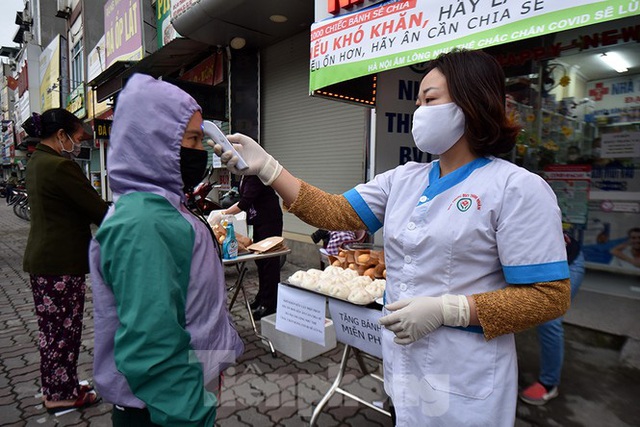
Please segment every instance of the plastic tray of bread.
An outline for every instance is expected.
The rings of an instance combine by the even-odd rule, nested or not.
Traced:
[[[346,301],[358,305],[369,305],[383,296],[386,284],[386,280],[382,278],[378,279],[365,275],[359,275],[356,269],[348,268],[344,268],[337,266],[327,266],[324,271],[317,269],[301,270],[296,272],[288,278],[287,283],[291,285],[305,289],[334,298]]]

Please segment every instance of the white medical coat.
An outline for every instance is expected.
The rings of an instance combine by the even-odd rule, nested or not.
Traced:
[[[569,278],[560,214],[555,195],[543,179],[509,162],[492,157],[478,159],[441,178],[438,160],[429,164],[409,163],[377,176],[370,182],[359,185],[344,194],[371,232],[383,227],[387,274],[386,303],[419,296],[439,296],[447,293],[468,295],[500,289],[510,284],[528,285],[537,282]],[[392,399],[396,410],[398,426],[512,426],[515,421],[517,394],[517,362],[513,333],[485,341],[480,326],[466,328],[442,327],[410,345],[404,346],[393,343],[393,333],[383,329],[383,359],[386,391]]]

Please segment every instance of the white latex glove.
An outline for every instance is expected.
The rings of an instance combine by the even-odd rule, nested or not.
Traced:
[[[402,300],[386,305],[386,309],[393,312],[379,319],[379,323],[395,334],[394,342],[404,345],[414,342],[443,325],[468,327],[470,319],[470,309],[466,296],[446,294],[440,297],[416,297]]]
[[[241,171],[235,168],[239,158],[230,151],[223,152],[221,145],[208,142],[209,145],[213,147],[215,152],[221,159],[222,163],[226,165],[231,172],[238,175],[257,175],[262,182],[266,185],[270,185],[281,174],[282,168],[279,162],[266,152],[258,143],[248,136],[238,133],[227,136],[228,140],[232,143],[237,152],[241,155],[249,167]]]

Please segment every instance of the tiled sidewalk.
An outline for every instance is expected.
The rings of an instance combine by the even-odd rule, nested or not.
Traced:
[[[77,426],[111,426],[110,404],[104,403],[56,417],[48,414],[37,396],[39,391],[39,357],[35,343],[37,326],[27,274],[22,271],[22,257],[26,242],[29,224],[15,216],[4,200],[0,200],[0,299],[0,426],[50,425]],[[307,426],[314,407],[330,386],[338,369],[343,348],[340,344],[333,350],[302,364],[280,353],[276,358],[272,357],[267,348],[253,333],[240,296],[231,312],[245,344],[245,351],[235,366],[227,370],[216,423],[221,426]],[[317,426],[391,426],[391,420],[384,415],[337,394],[328,403],[318,421]],[[343,382],[345,388],[357,395],[379,401],[384,395],[381,384],[360,372],[357,363],[352,360]],[[79,363],[79,375],[81,379],[92,379],[93,335],[92,296],[89,288],[87,295],[82,345]],[[254,295],[257,286],[255,264],[248,262],[249,272],[244,280],[249,295]],[[301,267],[286,263],[281,276],[286,278]],[[237,274],[235,268],[227,267],[228,285],[233,284]],[[377,365],[368,361],[368,369],[375,370]]]
[[[30,224],[15,216],[0,198],[0,426],[111,426],[111,404],[104,403],[56,417],[47,414],[39,398],[39,357],[35,343],[37,328],[27,274],[22,271],[22,257]],[[245,351],[237,365],[227,370],[217,421],[218,426],[308,426],[312,410],[330,386],[336,374],[343,348],[340,344],[333,350],[303,363],[298,362],[280,353],[274,359],[265,345],[254,335],[243,306],[239,300],[231,312],[245,344]],[[640,425],[640,413],[636,399],[640,392],[640,374],[638,370],[622,368],[619,363],[619,337],[603,335],[587,330],[565,326],[566,349],[560,396],[541,408],[518,403],[516,427],[541,426],[610,426],[624,427]],[[392,426],[389,418],[337,393],[330,401],[318,420],[317,426]],[[516,335],[521,373],[520,385],[524,386],[534,379],[538,364],[536,336],[534,330]],[[354,358],[349,363],[343,384],[345,389],[369,400],[381,400],[384,394],[381,384],[362,374]],[[87,296],[79,373],[81,379],[91,380],[94,332],[92,295],[89,289]],[[256,291],[256,267],[252,262],[245,283],[250,296]],[[309,265],[301,267],[286,263],[282,273],[283,279],[299,269],[315,267],[318,260],[309,260]],[[235,267],[227,267],[227,284],[233,284],[236,277]],[[368,369],[374,370],[378,365],[368,361]]]

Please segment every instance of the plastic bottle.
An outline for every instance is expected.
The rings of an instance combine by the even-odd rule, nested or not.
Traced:
[[[236,238],[234,229],[232,221],[226,221],[226,236],[224,240],[222,245],[223,259],[229,260],[237,258],[238,252],[238,242]]]

